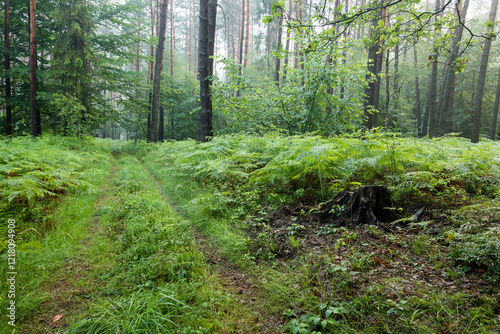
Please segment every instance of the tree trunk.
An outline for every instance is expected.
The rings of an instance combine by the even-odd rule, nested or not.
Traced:
[[[493,109],[492,128],[491,126],[490,139],[495,141],[496,137],[497,127],[498,118],[498,114],[500,103],[500,71],[499,69],[496,91],[496,95]]]
[[[436,106],[437,84],[437,80],[438,64],[437,60],[438,54],[435,48],[431,56],[432,65],[427,94],[425,109],[424,120],[422,126],[422,136],[427,136],[427,126],[429,130],[429,137],[432,138],[436,136]]]
[[[443,102],[443,107],[441,113],[440,125],[438,134],[441,136],[445,134],[453,132],[453,118],[454,96],[456,76],[455,71],[451,68],[448,73],[448,77],[446,83],[445,92]],[[452,66],[453,62],[457,57],[459,52],[460,44],[463,32],[463,25],[459,24],[456,30],[452,52],[449,61],[449,65]],[[469,0],[464,0],[462,9],[456,14],[462,22],[465,20],[469,4]]]
[[[479,140],[482,106],[482,103],[487,72],[487,68],[491,46],[492,39],[488,38],[485,42],[482,55],[479,73],[478,82],[476,89],[476,94],[474,102],[473,117],[473,123],[472,134],[471,139],[472,143],[477,143]],[[491,8],[489,18],[489,20],[493,25],[487,29],[489,34],[491,34],[493,30],[493,26],[496,19],[496,16],[498,4],[498,0],[492,0]]]
[[[151,117],[151,123],[150,138],[149,138],[151,142],[158,142],[158,115],[160,92],[161,73],[163,62],[163,57],[165,40],[166,26],[166,19],[168,8],[168,0],[163,0],[161,7],[160,21],[158,46],[156,51],[155,68],[154,74],[153,93],[153,99]]]
[[[198,59],[198,55],[197,46],[198,48],[197,41],[197,37],[196,10],[196,2],[197,1],[193,0],[193,15],[194,29],[193,33],[194,47],[194,51],[193,49],[194,55],[194,64],[193,69],[195,77],[196,79],[197,69]]]
[[[422,119],[421,112],[420,90],[418,72],[418,59],[417,50],[415,46],[414,49],[414,57],[415,79],[415,89],[416,99],[414,109],[414,111],[416,118],[417,137],[421,137],[421,123]]]
[[[170,73],[171,77],[173,77],[174,71],[174,52],[173,52],[175,47],[174,43],[175,39],[174,22],[174,14],[173,7],[174,9],[173,0],[171,0],[170,11],[170,31],[171,35],[170,42]]]
[[[429,135],[430,139],[431,138],[435,137],[437,133],[436,128],[437,118],[437,114],[440,109],[441,108],[437,108],[436,96],[438,72],[438,48],[434,47],[429,58],[432,62],[432,66],[431,70],[426,98],[425,108],[423,121],[421,127],[421,136],[423,137]],[[438,10],[441,6],[441,0],[436,0],[435,5],[435,10]],[[434,30],[435,38],[437,38],[437,26]],[[434,18],[434,24],[437,20],[437,18]]]
[[[390,51],[388,48],[386,55],[386,62],[385,67],[386,73],[386,91],[385,112],[385,127],[386,131],[388,130],[389,118],[390,97],[390,84],[389,67],[389,63]]]
[[[30,107],[31,129],[30,133],[33,138],[41,134],[41,130],[39,127],[39,119],[36,100],[37,93],[36,72],[37,64],[36,41],[36,0],[30,0]]]
[[[276,47],[277,52],[279,52],[281,48],[282,33],[283,27],[283,10],[281,9],[279,25],[278,31],[277,44],[277,49]],[[279,54],[276,58],[275,77],[275,81],[278,86],[279,86],[280,78],[279,70],[281,65],[280,60],[281,60]]]
[[[154,47],[152,44],[150,47],[150,60],[148,66],[147,84],[148,88],[148,108],[147,121],[146,134],[146,138],[149,142],[151,136],[150,132],[151,128],[151,113],[152,93],[150,90],[149,86],[153,79],[153,65],[154,51]],[[155,19],[154,15],[154,11],[153,0],[150,1],[151,27],[151,38],[155,37],[154,26]]]
[[[448,77],[448,73],[451,67],[447,63],[443,64],[441,79],[442,77],[440,89],[436,99],[436,111],[435,118],[434,131],[434,135],[433,137],[437,136],[441,114],[442,109],[443,105],[444,96],[446,85],[446,81]]]
[[[347,49],[345,44],[343,47],[342,59],[342,63],[345,70],[347,63]],[[340,91],[339,95],[340,99],[344,99],[345,89],[345,85],[343,79],[340,85]],[[345,0],[344,9],[344,13],[348,13],[349,11],[349,0]],[[344,45],[348,37],[348,30],[345,30],[343,37]]]
[[[247,4],[246,17],[246,23],[245,42],[244,61],[244,68],[248,67],[247,66],[248,60],[249,46],[250,20],[250,5],[249,0],[246,0]],[[244,2],[246,1],[244,0],[243,0]]]
[[[378,22],[382,16],[382,11],[379,9],[374,12],[374,16],[371,22],[372,29],[371,34],[371,45],[368,52],[368,60],[367,71],[368,71],[366,79],[369,82],[365,89],[366,98],[364,108],[364,114],[365,120],[364,124],[366,128],[370,129],[376,126],[376,108],[378,104],[377,91],[377,82],[380,82],[379,71],[379,52],[380,48],[379,33],[377,29]]]
[[[234,4],[234,0],[231,0],[231,49],[232,59],[235,60],[236,60],[235,33],[235,27]]]
[[[213,59],[210,59],[214,54],[217,0],[200,0],[200,20],[199,24],[200,30],[199,39],[199,68],[200,90],[200,109],[198,115],[196,138],[197,141],[205,142],[213,135],[212,122],[212,104],[210,88],[210,77],[213,73]]]
[[[394,109],[397,112],[400,93],[399,78],[399,54],[400,50],[399,43],[396,43],[394,51],[395,55],[394,60],[394,79],[393,83],[394,97]]]
[[[240,75],[242,74],[243,66],[244,39],[245,29],[245,23],[244,25],[245,19],[245,0],[242,0],[242,5],[241,26],[241,30],[239,44],[239,50],[238,59],[239,57],[238,63],[240,66],[239,71]],[[236,93],[237,97],[241,96],[241,90],[239,89],[240,83],[238,79],[237,86],[238,89]]]
[[[187,44],[187,50],[186,48],[187,56],[188,68],[188,72],[191,73],[192,57],[192,21],[193,19],[194,21],[194,16],[191,9],[191,6],[188,5],[190,15],[189,24],[189,34]]]
[[[174,20],[174,13],[173,6],[174,8],[173,0],[171,0],[170,9],[170,29],[171,33],[170,44],[170,75],[173,79],[174,73],[174,53],[173,51],[175,47],[175,42],[174,44],[175,39]],[[173,105],[170,110],[170,138],[174,140],[174,127],[175,123],[174,118],[174,110]]]
[[[164,109],[163,105],[160,105],[159,114],[159,125],[158,136],[158,140],[161,142],[163,142],[164,138]]]
[[[5,40],[5,63],[6,77],[5,81],[6,99],[6,127],[5,131],[7,137],[12,136],[12,108],[10,99],[11,97],[11,82],[9,70],[10,68],[10,13],[9,0],[5,0],[5,28],[4,32]]]
[[[287,29],[286,40],[285,48],[285,52],[283,80],[284,81],[286,80],[288,64],[289,60],[290,42],[290,29]],[[289,0],[289,13],[290,17],[292,17],[293,5],[292,0]]]

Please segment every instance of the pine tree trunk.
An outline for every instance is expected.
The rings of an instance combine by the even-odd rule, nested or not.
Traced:
[[[30,0],[30,109],[31,129],[30,133],[33,138],[41,134],[41,130],[39,127],[39,119],[36,100],[37,92],[36,72],[37,64],[36,39],[36,0]]]
[[[200,30],[199,39],[199,68],[200,90],[200,109],[198,115],[196,138],[197,141],[205,142],[213,135],[212,120],[212,104],[210,88],[210,77],[213,73],[213,59],[210,58],[214,55],[216,18],[217,4],[217,0],[200,0],[200,20],[199,24]]]
[[[5,131],[7,137],[12,136],[12,108],[10,99],[11,97],[11,80],[9,71],[10,67],[10,13],[9,0],[5,0],[5,27],[4,31],[5,41],[5,69],[7,73],[5,80],[6,102],[6,127]]]
[[[191,6],[188,6],[190,15],[189,24],[189,33],[187,49],[186,53],[187,51],[188,72],[191,73],[192,57],[192,39],[191,41],[192,35],[192,20],[195,19],[191,17],[195,16],[192,13]]]
[[[279,24],[277,42],[277,52],[279,52],[281,48],[282,33],[283,27],[283,10],[281,10],[281,12]],[[278,86],[279,86],[280,78],[280,72],[279,74],[281,64],[279,54],[276,58],[275,77],[275,81]]]
[[[175,47],[175,41],[174,18],[174,12],[173,8],[174,8],[173,0],[171,0],[170,9],[170,29],[171,33],[170,46],[170,75],[173,79],[174,73],[174,53],[173,51]],[[171,107],[170,112],[170,138],[174,140],[174,127],[175,123],[174,118],[174,109],[175,108]]]
[[[287,80],[286,79],[288,66],[289,59],[290,43],[290,31],[288,28],[286,36],[285,53],[284,66],[283,77],[283,81]],[[289,0],[289,14],[292,18],[293,4],[292,0]]]
[[[386,91],[385,112],[385,127],[386,131],[388,130],[389,118],[390,97],[390,82],[389,67],[389,63],[390,51],[388,48],[387,52],[386,57],[385,71],[386,70]]]
[[[492,125],[490,133],[490,139],[495,141],[496,137],[498,119],[498,115],[500,103],[500,71],[499,69],[496,91],[496,95],[494,104],[493,111]]]
[[[146,138],[149,142],[150,139],[151,121],[151,113],[152,93],[149,89],[150,84],[153,80],[153,65],[154,51],[154,47],[152,44],[150,47],[150,60],[148,66],[147,84],[148,88],[148,112],[147,117]],[[154,11],[153,0],[150,1],[151,27],[151,35],[152,39],[155,35],[154,28],[155,17],[154,19]]]
[[[246,0],[247,5],[246,16],[246,23],[245,42],[244,61],[244,68],[246,68],[248,63],[249,44],[250,22],[250,5],[249,0]],[[246,1],[244,0],[243,0],[244,2]]]
[[[153,142],[158,142],[158,117],[159,103],[160,93],[161,73],[163,62],[163,57],[165,40],[166,28],[166,19],[168,8],[168,0],[163,0],[161,7],[160,21],[158,46],[157,46],[155,62],[154,80],[153,87],[153,99],[151,116],[150,141]]]
[[[170,11],[170,32],[171,36],[170,41],[170,74],[172,78],[174,74],[174,47],[175,49],[174,43],[175,39],[174,22],[174,14],[173,7],[174,9],[173,0],[171,0]]]
[[[244,40],[245,28],[245,11],[246,7],[245,4],[245,0],[242,0],[242,6],[241,25],[241,30],[239,48],[239,65],[243,65]]]
[[[159,116],[159,123],[158,136],[158,140],[161,142],[163,142],[164,138],[164,109],[163,105],[160,105]]]
[[[193,0],[193,15],[194,29],[193,33],[194,47],[194,63],[193,67],[194,77],[196,78],[198,67],[198,52],[197,47],[198,49],[197,40],[197,35],[196,12],[196,8],[195,4],[196,4],[195,0]]]
[[[397,112],[400,93],[399,80],[399,54],[400,50],[399,43],[396,43],[394,51],[395,55],[394,56],[394,79],[393,83],[394,97],[394,110]]]
[[[234,0],[231,0],[231,46],[232,59],[235,60],[236,60],[236,55],[235,36],[235,25],[234,6]]]
[[[456,75],[454,70],[450,69],[448,72],[448,76],[446,83],[445,92],[443,102],[443,107],[441,113],[441,117],[439,131],[438,135],[442,136],[442,135],[453,132],[453,119],[454,97]],[[459,25],[456,30],[456,38],[454,39],[452,53],[449,60],[449,65],[451,66],[453,62],[457,57],[459,52],[460,44],[463,32],[463,25]],[[463,7],[457,15],[459,15],[462,22],[465,20],[469,4],[469,0],[464,0]]]
[[[479,73],[478,82],[476,89],[476,94],[474,102],[473,117],[473,123],[471,141],[473,143],[477,143],[479,140],[480,129],[481,121],[482,103],[487,72],[487,68],[491,46],[492,39],[486,39],[484,44]],[[491,8],[489,18],[489,20],[493,25],[496,19],[496,16],[498,4],[498,0],[492,0]],[[489,34],[493,31],[493,26],[487,28]]]
[[[421,137],[421,123],[422,119],[421,110],[421,101],[419,80],[418,73],[418,59],[417,50],[415,46],[414,49],[414,57],[415,79],[415,96],[416,100],[415,102],[414,111],[416,118],[417,137]]]

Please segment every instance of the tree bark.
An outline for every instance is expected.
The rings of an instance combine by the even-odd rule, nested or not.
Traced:
[[[416,99],[414,108],[414,112],[416,117],[416,121],[417,135],[419,138],[421,135],[421,127],[420,129],[422,119],[421,114],[421,101],[419,80],[418,73],[418,59],[417,50],[415,46],[414,49],[414,57],[415,79],[415,89]]]
[[[190,15],[189,24],[189,35],[187,43],[187,50],[186,48],[187,56],[188,68],[188,72],[191,73],[192,57],[192,20],[194,20],[194,16],[192,13],[191,6],[188,5]],[[193,19],[190,18],[193,17]]]
[[[166,19],[168,8],[168,0],[163,0],[161,7],[160,22],[158,47],[157,45],[155,64],[154,78],[153,89],[153,100],[152,104],[150,138],[149,138],[151,142],[158,142],[158,115],[160,92],[161,75],[161,71],[163,66],[163,57],[165,40],[166,26]]]
[[[249,44],[250,22],[250,4],[249,0],[246,0],[247,6],[246,15],[246,19],[245,30],[246,28],[245,35],[245,42],[244,61],[244,68],[246,68],[248,63]]]
[[[9,71],[10,69],[10,11],[9,0],[5,0],[5,27],[4,31],[5,39],[5,63],[6,77],[5,81],[6,101],[6,124],[5,133],[7,137],[12,136],[12,108],[10,99],[11,97],[11,80]]]
[[[487,72],[487,69],[491,46],[492,39],[488,38],[485,42],[483,49],[479,73],[478,82],[476,89],[474,104],[473,115],[473,124],[471,140],[472,143],[477,143],[479,140],[480,129],[481,121],[482,103]],[[498,4],[498,0],[492,0],[491,8],[489,17],[489,21],[493,24],[487,30],[490,34],[493,30],[493,25],[496,20],[496,16]]]
[[[400,93],[399,78],[399,54],[400,50],[399,43],[396,43],[394,51],[395,55],[394,56],[394,79],[393,83],[394,97],[394,110],[396,110],[397,112]]]
[[[158,136],[158,140],[161,142],[163,142],[164,138],[164,109],[163,105],[160,105],[159,116],[159,125]]]
[[[368,52],[367,78],[368,84],[365,89],[366,98],[364,108],[364,115],[365,119],[364,124],[366,128],[370,129],[376,126],[376,109],[378,104],[377,91],[377,84],[380,80],[379,73],[379,56],[380,52],[379,33],[377,29],[378,23],[382,16],[382,11],[379,9],[374,12],[374,16],[371,22],[372,29],[371,34],[371,45]]]
[[[388,48],[386,55],[386,62],[385,67],[386,73],[385,71],[386,77],[386,91],[385,112],[385,128],[386,132],[388,130],[389,118],[390,96],[390,86],[389,65],[389,61],[390,51]]]
[[[446,83],[445,92],[443,102],[443,107],[441,113],[441,117],[438,135],[442,136],[442,135],[453,132],[453,117],[454,95],[456,76],[455,72],[452,67],[448,72],[448,76]],[[459,24],[456,30],[456,36],[453,43],[453,49],[449,61],[449,65],[452,66],[453,62],[457,57],[459,52],[460,44],[463,32],[463,25]],[[462,22],[465,20],[469,4],[469,0],[464,0],[462,9],[456,14]]]
[[[173,6],[174,8],[173,0],[171,0],[170,9],[170,30],[171,34],[170,43],[170,75],[173,79],[174,73],[174,53],[173,51],[175,47],[175,41],[174,18],[174,13]],[[170,138],[174,140],[174,127],[175,123],[174,116],[174,109],[175,108],[171,107],[170,112]]]
[[[210,58],[214,55],[217,0],[200,0],[200,20],[199,25],[200,29],[199,40],[199,66],[200,92],[200,109],[198,115],[196,138],[197,141],[204,142],[208,141],[209,137],[213,136],[212,119],[212,104],[210,88],[211,84],[211,79],[210,77],[213,73],[213,59]]]
[[[41,130],[39,127],[39,119],[36,100],[37,92],[36,72],[37,64],[36,39],[36,0],[30,0],[30,113],[31,129],[30,133],[33,138],[41,134]]]
[[[239,45],[239,65],[243,65],[244,45],[245,25],[245,12],[246,8],[245,4],[245,0],[242,0],[242,6],[241,25],[241,31]]]
[[[285,52],[283,80],[284,81],[286,80],[288,65],[289,61],[290,41],[290,31],[288,28],[286,36]],[[290,17],[292,17],[293,5],[292,0],[289,0],[289,13]]]
[[[283,10],[281,9],[280,19],[279,24],[277,42],[277,49],[276,47],[277,52],[279,52],[281,48],[282,33],[283,27]],[[281,61],[279,54],[276,58],[275,77],[275,81],[278,86],[279,86],[280,78],[280,74],[279,72],[281,64],[280,59]]]
[[[198,54],[197,47],[198,47],[197,42],[197,37],[196,10],[196,2],[197,1],[193,0],[193,15],[194,29],[193,33],[194,47],[194,51],[193,49],[194,55],[194,64],[193,69],[195,77],[196,77],[197,71],[198,58]]]
[[[496,91],[496,95],[494,104],[493,111],[492,125],[490,133],[490,138],[491,140],[495,140],[496,138],[498,115],[500,103],[500,71],[499,69]]]
[[[170,31],[171,35],[170,42],[170,74],[173,78],[174,70],[174,50],[175,46],[174,43],[175,39],[174,22],[173,0],[171,0],[170,11]]]

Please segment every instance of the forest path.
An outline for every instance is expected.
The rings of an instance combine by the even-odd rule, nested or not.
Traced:
[[[37,292],[43,301],[41,307],[35,307],[39,311],[33,312],[18,323],[17,329],[18,333],[65,333],[67,328],[84,314],[89,304],[100,297],[100,291],[106,283],[98,278],[98,273],[111,265],[110,261],[106,259],[106,254],[100,254],[102,246],[102,240],[106,235],[99,223],[102,208],[116,198],[110,186],[116,177],[117,166],[115,158],[110,167],[104,185],[97,191],[101,194],[93,204],[93,210],[86,212],[86,216],[75,216],[71,219],[87,220],[85,233],[83,237],[75,241],[70,247],[74,248],[70,257],[63,259],[51,273],[47,276]],[[58,249],[50,250],[56,255]],[[72,199],[78,202],[78,197]]]
[[[256,333],[271,334],[282,333],[285,324],[281,318],[266,312],[266,297],[259,288],[259,284],[254,276],[247,272],[239,268],[226,257],[222,255],[216,244],[210,240],[210,237],[202,233],[193,225],[197,245],[199,249],[203,254],[211,268],[213,272],[217,277],[223,290],[237,296],[235,300],[240,309],[248,309],[250,312],[241,317],[235,325],[237,328],[236,332],[231,331],[231,333]],[[164,197],[168,204],[180,215],[184,215],[182,209],[178,207],[165,191],[159,179],[151,171],[147,166],[142,164],[154,181],[157,189]]]

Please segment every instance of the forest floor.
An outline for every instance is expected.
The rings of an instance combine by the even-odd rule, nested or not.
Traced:
[[[85,232],[71,246],[71,252],[72,256],[60,259],[49,275],[38,285],[37,290],[31,292],[43,297],[36,309],[23,319],[17,326],[17,333],[57,333],[66,332],[70,325],[82,317],[88,308],[90,302],[100,295],[105,283],[98,278],[99,273],[110,267],[112,263],[100,254],[106,239],[107,233],[100,224],[100,210],[116,200],[116,195],[110,185],[116,177],[116,160],[113,160],[104,183],[99,191],[101,195],[88,201],[92,209],[79,216],[71,215],[71,201],[75,199],[69,198],[59,209],[63,215],[68,214],[75,220],[83,220],[87,222],[81,227]],[[55,226],[57,223],[57,213],[53,217]],[[71,218],[69,224],[74,224]],[[52,251],[58,252],[57,248]]]
[[[114,228],[107,223],[102,223],[102,218],[119,199],[127,196],[127,192],[117,187],[117,173],[123,164],[114,159],[104,184],[99,191],[101,195],[95,199],[91,210],[84,215],[77,216],[73,215],[73,219],[86,220],[87,224],[81,225],[84,232],[72,246],[71,257],[61,258],[31,293],[41,297],[33,311],[29,312],[17,324],[16,333],[80,333],[80,330],[73,331],[70,326],[92,315],[92,306],[103,299],[118,298],[122,292],[109,291],[118,287],[105,278],[116,274],[116,267],[121,265],[118,254],[121,250],[117,247]],[[229,305],[223,306],[224,310],[220,315],[213,314],[208,316],[219,318],[216,333],[280,333],[284,326],[283,319],[267,313],[265,307],[264,296],[259,289],[259,285],[244,271],[240,269],[220,253],[217,246],[210,242],[208,237],[195,229],[192,237],[203,257],[204,270],[214,280],[201,289],[209,289],[216,293],[231,296]],[[178,210],[163,190],[160,183],[143,164],[135,163],[133,168],[138,169],[149,178],[150,185],[154,184],[157,190],[156,195],[174,210]],[[191,327],[186,327],[181,333],[191,333]],[[63,205],[59,209],[64,213],[70,210]],[[161,331],[145,331],[149,333],[165,333]],[[67,198],[68,203],[76,198]],[[193,326],[192,333],[197,333]]]
[[[240,202],[226,200],[229,194],[188,179],[181,181],[162,164],[139,160],[131,154],[115,154],[99,178],[97,191],[70,193],[55,202],[44,221],[52,227],[45,234],[41,251],[25,254],[20,305],[16,333],[178,333],[182,334],[223,333],[500,333],[500,277],[496,263],[500,250],[496,242],[500,228],[500,208],[496,199],[480,196],[465,199],[453,193],[444,199],[425,200],[414,198],[401,204],[397,216],[403,219],[351,225],[344,217],[345,209],[335,198],[318,203],[317,199],[289,200],[273,207],[267,204],[256,214],[247,207],[252,193],[228,184],[241,193]],[[41,272],[39,277],[29,272]],[[228,219],[223,213],[234,215]]]

